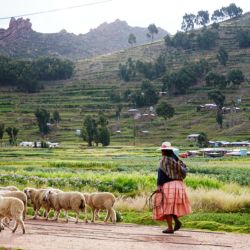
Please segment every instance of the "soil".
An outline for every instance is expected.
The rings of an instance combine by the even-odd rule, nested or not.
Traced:
[[[131,224],[120,224],[88,223],[81,222],[77,224],[71,221],[68,224],[62,221],[58,222],[29,219],[25,221],[26,230],[26,234],[23,235],[19,227],[14,235],[8,227],[0,233],[0,248],[4,247],[8,249],[17,248],[28,250],[89,250],[87,249],[96,250],[120,250],[124,249],[128,250],[133,249],[139,250],[194,249],[249,249],[250,243],[250,235],[244,234],[237,234],[218,232],[212,232],[193,230],[187,230],[183,229],[172,235],[162,234],[163,228],[154,226],[143,226]]]

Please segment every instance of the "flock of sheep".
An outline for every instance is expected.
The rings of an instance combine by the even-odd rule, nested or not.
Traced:
[[[31,203],[35,213],[33,218],[36,219],[39,214],[40,207],[45,209],[44,215],[48,221],[49,212],[52,208],[55,212],[53,220],[57,221],[61,210],[65,211],[66,222],[68,222],[68,211],[74,211],[76,214],[76,222],[78,224],[80,212],[84,213],[86,223],[88,222],[87,215],[87,205],[92,209],[92,221],[93,223],[98,215],[99,210],[106,210],[107,214],[104,221],[106,222],[111,218],[112,223],[116,223],[116,213],[113,207],[115,202],[115,198],[113,194],[108,192],[85,193],[77,192],[64,192],[58,189],[50,188],[43,189],[25,188],[24,191],[20,191],[16,186],[10,186],[6,187],[0,187],[0,232],[8,225],[10,220],[15,220],[15,225],[12,231],[15,232],[18,226],[21,226],[23,233],[25,233],[25,228],[24,221],[26,214],[28,200]]]

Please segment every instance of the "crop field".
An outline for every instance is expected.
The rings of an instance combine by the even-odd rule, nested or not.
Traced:
[[[123,222],[130,222],[142,224],[159,224],[152,220],[150,207],[146,205],[147,199],[156,188],[156,171],[160,158],[160,152],[155,147],[134,147],[130,146],[89,148],[81,144],[71,145],[66,144],[60,148],[54,149],[38,149],[14,147],[2,147],[0,153],[0,186],[9,185],[15,185],[22,189],[26,187],[56,187],[63,190],[94,191],[111,191],[117,196],[116,208]],[[250,217],[249,213],[250,209],[250,162],[248,157],[235,157],[217,159],[198,157],[184,160],[189,168],[189,173],[185,181],[192,206],[193,214],[183,218],[184,226],[194,228],[250,233]]]

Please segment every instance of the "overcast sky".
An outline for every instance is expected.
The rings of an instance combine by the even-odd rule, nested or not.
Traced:
[[[250,11],[250,0],[210,0],[206,1],[202,0],[107,0],[107,2],[75,8],[44,14],[29,16],[24,16],[31,19],[33,30],[40,32],[47,33],[58,32],[63,29],[76,34],[83,33],[87,33],[91,28],[95,28],[105,21],[109,23],[118,19],[127,21],[130,26],[148,27],[149,24],[153,23],[173,34],[180,29],[183,15],[186,13],[191,13],[195,14],[200,10],[208,10],[211,16],[213,11],[234,2],[237,6],[242,8],[244,13]],[[0,18],[24,14],[74,6],[105,1],[106,0],[18,0],[0,0]],[[7,28],[9,23],[9,19],[5,20],[0,20],[0,28]]]

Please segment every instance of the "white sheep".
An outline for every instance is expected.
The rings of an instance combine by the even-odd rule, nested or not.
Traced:
[[[13,234],[15,232],[19,224],[20,224],[22,228],[23,234],[25,233],[25,229],[23,219],[22,219],[24,208],[23,202],[16,198],[12,197],[4,197],[0,196],[0,233],[3,228],[2,222],[1,222],[3,218],[14,219],[16,222],[14,227],[12,230]]]
[[[78,192],[65,192],[57,193],[53,190],[48,190],[46,193],[45,199],[49,202],[56,212],[55,219],[57,222],[60,212],[61,209],[65,210],[66,222],[68,222],[68,210],[72,210],[77,213],[76,218],[76,223],[78,223],[80,212],[83,211],[85,215],[85,222],[87,222],[86,211],[86,204],[85,199],[82,193]]]
[[[13,191],[19,191],[19,189],[17,187],[13,186],[7,186],[5,187],[0,187],[0,190],[4,190]]]
[[[41,207],[45,209],[45,216],[47,220],[48,218],[50,209],[53,208],[51,205],[45,198],[46,192],[50,189],[40,189],[30,188],[26,188],[25,187],[24,192],[27,196],[27,198],[31,200],[32,205],[35,212],[33,219],[36,219],[38,215],[38,213]],[[61,192],[63,191],[56,189],[52,189],[56,192]]]
[[[84,198],[85,196],[86,203],[92,210],[92,222],[96,221],[95,220],[96,215],[97,215],[99,210],[105,209],[107,212],[106,219],[105,217],[104,223],[105,221],[106,223],[111,216],[112,223],[116,224],[116,213],[114,209],[113,208],[115,201],[115,197],[112,193],[108,192],[97,192],[95,193],[84,193]]]
[[[0,191],[0,195],[2,195],[4,197],[13,197],[17,198],[22,201],[24,205],[23,218],[24,220],[26,216],[27,206],[27,197],[25,193],[21,191]]]

